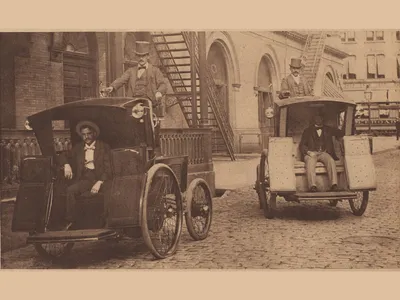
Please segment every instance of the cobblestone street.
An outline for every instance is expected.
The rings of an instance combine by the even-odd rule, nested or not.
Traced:
[[[213,268],[220,269],[253,268],[290,269],[307,268],[330,269],[350,269],[387,268],[396,269],[400,267],[400,187],[399,183],[400,167],[400,149],[373,155],[378,177],[378,189],[370,194],[370,202],[363,217],[355,217],[351,212],[348,202],[340,202],[336,208],[329,207],[328,202],[314,202],[290,203],[278,198],[278,216],[271,220],[265,219],[259,206],[256,192],[250,187],[229,192],[222,197],[215,199],[213,221],[209,236],[206,240],[195,242],[191,239],[184,225],[183,234],[175,256],[163,260],[154,260],[142,241],[123,240],[117,243],[107,242],[99,242],[76,244],[68,260],[61,264],[55,265],[40,259],[32,245],[2,254],[2,268],[131,268],[138,269],[149,268],[182,269]]]

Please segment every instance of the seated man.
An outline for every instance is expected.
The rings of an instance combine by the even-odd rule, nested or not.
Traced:
[[[64,167],[64,174],[67,179],[74,179],[74,182],[66,190],[67,197],[66,210],[66,219],[67,223],[65,230],[69,229],[75,220],[76,214],[75,210],[76,200],[76,196],[80,195],[89,190],[93,195],[98,193],[105,180],[109,180],[111,176],[110,149],[109,145],[97,139],[100,131],[97,125],[89,121],[82,121],[77,124],[76,128],[76,132],[81,136],[83,141],[77,144],[72,149],[71,154],[71,163],[74,167],[75,175],[73,172],[70,164],[65,156],[60,157],[61,163]]]
[[[323,118],[319,115],[314,116],[312,124],[307,128],[303,132],[299,147],[305,163],[307,175],[308,184],[311,192],[317,192],[316,179],[316,174],[315,170],[317,162],[322,162],[325,166],[328,172],[328,176],[331,186],[331,190],[337,190],[337,174],[335,162],[334,160],[338,160],[334,150],[334,147],[332,137],[343,137],[344,133],[339,129],[323,125]]]

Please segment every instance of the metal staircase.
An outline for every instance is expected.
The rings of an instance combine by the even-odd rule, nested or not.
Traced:
[[[322,56],[324,52],[326,39],[327,37],[327,32],[321,31],[323,32],[313,32],[308,34],[306,42],[303,50],[302,59],[305,66],[303,72],[304,75],[307,79],[314,90],[315,90],[315,84],[319,69]],[[336,98],[344,98],[343,92],[330,80],[328,78],[324,78],[323,85],[323,95]]]
[[[196,127],[199,125],[200,113],[200,96],[199,73],[200,64],[199,60],[197,35],[190,32],[152,32],[152,40],[166,74],[173,90],[173,94],[169,96],[175,97],[182,110],[189,127]],[[234,135],[228,119],[228,115],[224,107],[218,97],[217,89],[209,67],[207,64],[206,81],[206,85],[208,101],[208,116],[209,124],[213,129],[213,152],[227,152],[233,161],[235,160],[234,149]],[[196,112],[192,114],[192,88],[196,88]],[[194,57],[196,77],[192,84],[191,57]],[[195,121],[192,116],[196,117]]]
[[[324,52],[326,36],[326,32],[319,32],[317,33],[310,33],[307,38],[303,51],[302,57],[304,65],[303,73],[309,82],[313,89],[315,85],[315,80],[317,76],[322,56]]]

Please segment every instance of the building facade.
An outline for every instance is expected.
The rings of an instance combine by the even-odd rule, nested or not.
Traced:
[[[3,131],[25,130],[24,124],[27,116],[38,111],[60,104],[88,97],[98,96],[101,88],[107,86],[127,68],[136,63],[133,53],[135,40],[140,39],[134,32],[107,33],[103,32],[34,32],[30,33],[0,33],[0,52],[1,127]],[[267,134],[271,130],[261,111],[272,102],[280,88],[280,82],[289,72],[289,62],[292,57],[300,57],[307,38],[307,32],[282,31],[278,32],[211,31],[206,33],[207,61],[211,68],[218,91],[219,99],[225,107],[227,116],[235,135],[235,152],[258,152],[262,146],[262,134]],[[322,93],[323,82],[327,77],[338,86],[342,84],[341,74],[345,73],[343,59],[347,56],[345,52],[336,48],[342,44],[336,35],[327,40],[315,86],[316,94]],[[162,124],[163,127],[184,128],[188,126],[178,105],[168,107],[166,117]],[[162,67],[155,51],[151,55],[151,62]],[[359,83],[345,79],[345,84],[348,91],[353,83],[358,89]],[[383,79],[378,78],[371,81],[381,84]],[[393,33],[386,38],[395,39]],[[395,89],[391,89],[391,95],[395,95]],[[358,68],[362,68],[363,64],[359,62]],[[387,82],[391,87],[396,84]],[[119,95],[125,95],[122,90]]]

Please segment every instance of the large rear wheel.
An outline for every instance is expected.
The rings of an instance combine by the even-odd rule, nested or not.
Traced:
[[[166,164],[156,164],[150,168],[148,172],[141,202],[141,230],[145,243],[153,255],[157,258],[161,259],[172,255],[176,252],[182,229],[183,217],[182,197],[177,178],[171,169]]]
[[[206,238],[208,234],[211,225],[212,217],[212,201],[211,192],[206,181],[200,178],[197,178],[191,182],[188,188],[186,195],[186,211],[185,215],[187,230],[188,228],[189,233],[194,240],[202,240]]]

